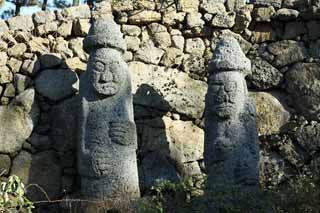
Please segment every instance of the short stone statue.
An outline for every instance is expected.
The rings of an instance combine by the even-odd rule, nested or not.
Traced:
[[[221,40],[215,51],[215,56],[209,68],[210,75],[208,82],[208,90],[206,98],[206,104],[205,141],[205,151],[204,155],[206,168],[208,173],[208,187],[220,184],[224,185],[253,186],[259,186],[259,157],[258,136],[255,118],[255,106],[249,97],[245,79],[245,75],[249,73],[251,69],[251,64],[242,51],[236,39],[229,37]]]
[[[137,198],[140,196],[136,155],[137,143],[136,129],[133,116],[133,107],[131,89],[131,81],[127,65],[122,58],[122,54],[126,49],[126,45],[123,39],[119,26],[114,22],[112,18],[105,17],[96,20],[92,25],[86,38],[83,41],[84,49],[90,56],[86,71],[83,75],[80,82],[80,97],[81,101],[79,125],[80,131],[78,149],[78,169],[81,179],[81,191],[84,196],[101,200],[109,198]]]

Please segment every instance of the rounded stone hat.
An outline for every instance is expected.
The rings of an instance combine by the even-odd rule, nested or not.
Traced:
[[[88,53],[89,53],[94,49],[110,47],[111,48],[115,48],[123,52],[127,51],[126,50],[126,44],[121,33],[120,28],[114,21],[112,17],[103,17],[105,18],[100,18],[95,20],[93,24],[91,26],[88,34],[84,40],[83,43],[83,49]]]

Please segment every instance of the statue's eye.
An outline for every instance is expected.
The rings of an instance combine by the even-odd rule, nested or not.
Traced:
[[[95,63],[94,61],[93,68],[94,70],[100,72],[102,72],[104,69],[104,64],[98,61],[96,61]]]
[[[234,91],[235,91],[237,87],[235,82],[227,82],[229,83],[225,84],[225,89],[227,92]]]

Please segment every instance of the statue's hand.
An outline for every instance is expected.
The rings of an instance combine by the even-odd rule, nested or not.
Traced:
[[[109,131],[109,135],[111,139],[112,142],[122,145],[128,145],[126,146],[132,145],[136,145],[136,128],[134,123],[130,121],[113,121],[115,122],[110,122]]]

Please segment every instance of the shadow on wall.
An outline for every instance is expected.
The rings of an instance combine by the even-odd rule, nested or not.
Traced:
[[[74,191],[76,177],[74,147],[75,116],[74,95],[77,91],[78,77],[60,58],[53,54],[46,54],[33,61],[29,67],[33,82],[36,92],[35,103],[39,107],[38,114],[38,120],[36,121],[31,135],[24,144],[23,148],[17,156],[13,160],[13,164],[11,169],[11,173],[19,176],[28,187],[27,195],[31,201],[36,203],[37,209],[33,212],[57,212],[58,205],[47,203],[37,204],[37,201],[44,201],[60,199],[64,195]]]
[[[179,174],[177,173],[176,164],[173,159],[170,158],[170,152],[169,145],[166,133],[166,125],[163,120],[163,117],[169,112],[170,108],[169,103],[151,86],[147,84],[141,84],[134,96],[134,109],[135,121],[137,126],[138,142],[138,150],[139,180],[142,193],[149,189],[154,185],[156,179],[163,179],[175,182],[179,181]]]

